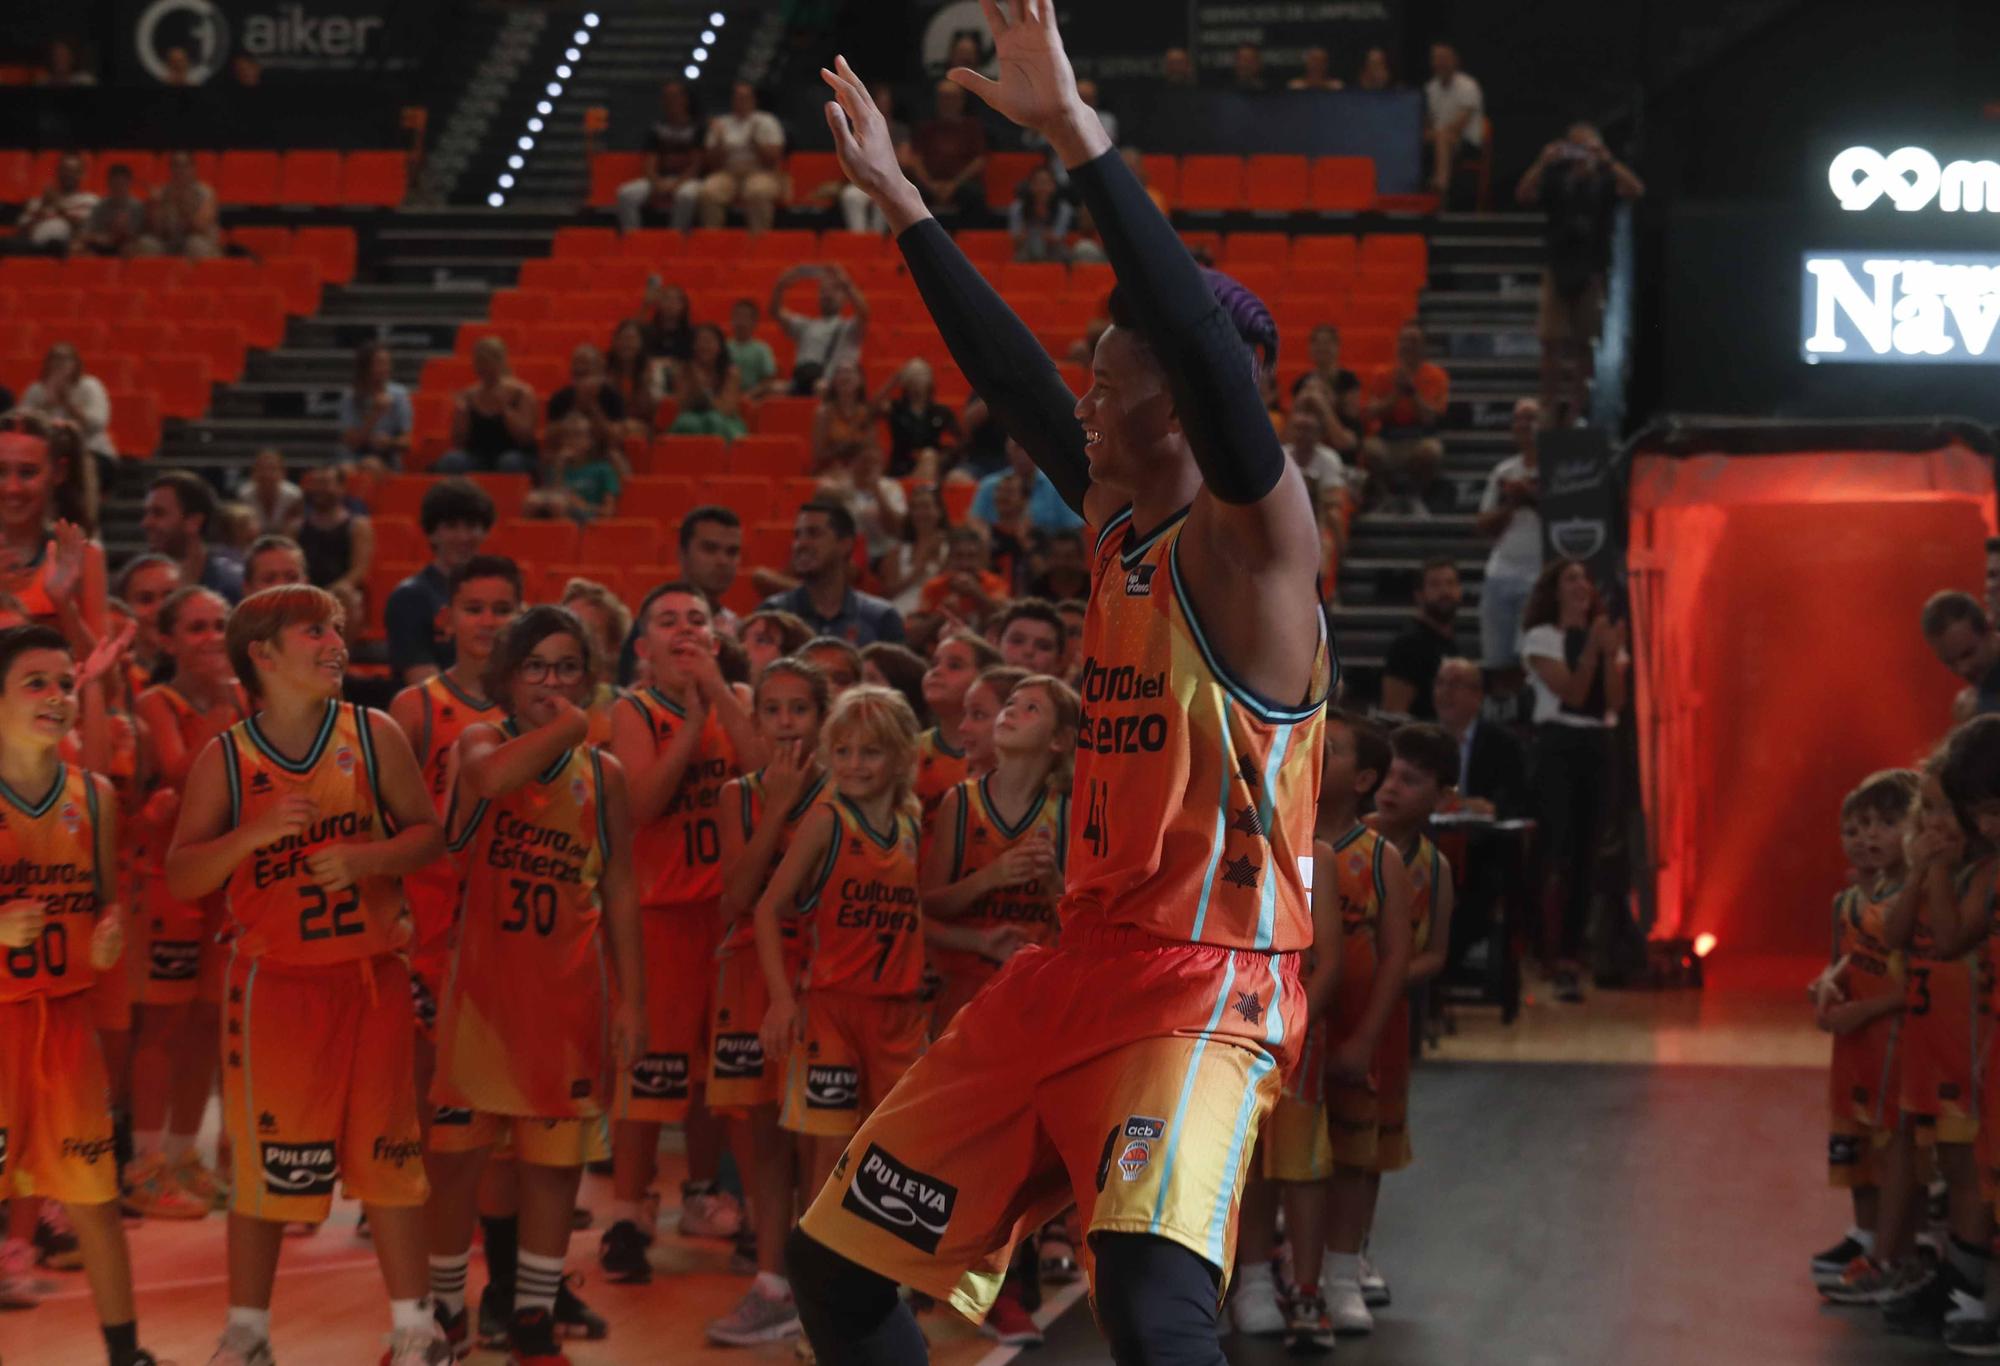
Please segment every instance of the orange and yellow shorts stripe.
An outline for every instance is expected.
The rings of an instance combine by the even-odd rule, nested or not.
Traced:
[[[0,1195],[46,1196],[68,1204],[99,1205],[116,1198],[118,1189],[108,1088],[89,992],[0,1002]]]
[[[460,1153],[492,1148],[495,1156],[540,1166],[578,1167],[610,1157],[605,1117],[534,1117],[438,1106],[432,1112],[428,1142],[430,1152]]]
[[[1225,1282],[1233,1260],[1238,1205],[1260,1125],[1278,1096],[1305,1014],[1296,957],[1162,941],[1132,929],[1071,926],[1058,946],[1024,948],[964,1010],[857,1131],[802,1223],[807,1235],[878,1273],[951,1302],[969,1318],[984,1318],[1019,1240],[1074,1202],[1087,1232],[1149,1233],[1182,1244],[1214,1266]]]

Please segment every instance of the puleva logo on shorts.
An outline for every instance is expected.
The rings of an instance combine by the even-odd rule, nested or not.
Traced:
[[[1122,1143],[1117,1160],[1122,1179],[1127,1182],[1137,1181],[1149,1165],[1155,1148],[1164,1136],[1166,1125],[1165,1119],[1135,1115],[1127,1117],[1122,1127]]]
[[[813,1109],[855,1109],[858,1104],[859,1075],[857,1068],[841,1066],[811,1065],[807,1070],[805,1093],[807,1107]]]
[[[149,973],[152,980],[166,982],[189,981],[197,978],[201,946],[198,941],[155,940],[150,943]]]
[[[686,1053],[648,1054],[631,1066],[631,1094],[636,1099],[674,1100],[687,1098],[689,1092],[689,1063]]]
[[[719,1079],[738,1078],[761,1078],[764,1072],[764,1057],[760,1037],[755,1033],[718,1033],[714,1047],[714,1076]]]
[[[928,1254],[935,1252],[950,1220],[957,1196],[956,1186],[910,1169],[871,1143],[865,1153],[842,1199],[842,1207]]]
[[[332,1194],[337,1167],[335,1143],[330,1140],[315,1142],[283,1144],[264,1143],[260,1146],[266,1192],[274,1195],[315,1196]]]

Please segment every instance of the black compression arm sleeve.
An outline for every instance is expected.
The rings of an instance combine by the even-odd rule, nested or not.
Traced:
[[[1209,492],[1226,503],[1247,504],[1259,501],[1278,484],[1286,458],[1266,413],[1247,347],[1178,236],[1114,149],[1070,171],[1097,225],[1125,300],[1166,372],[1180,421]]]
[[[1076,398],[1065,385],[1055,365],[1034,336],[977,271],[934,218],[925,218],[903,231],[898,240],[911,273],[942,336],[962,372],[1008,434],[1025,449],[1072,510],[1082,515],[1084,495],[1090,484],[1083,431],[1074,414]]]

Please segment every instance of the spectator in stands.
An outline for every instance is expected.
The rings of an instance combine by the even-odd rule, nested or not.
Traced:
[[[1362,462],[1389,497],[1380,509],[1414,517],[1429,516],[1425,496],[1443,459],[1443,445],[1439,434],[1449,397],[1450,379],[1442,367],[1426,359],[1426,339],[1421,327],[1412,320],[1399,332],[1395,362],[1378,368],[1370,378],[1363,409],[1370,435],[1362,442]]]
[[[623,458],[597,425],[579,409],[549,423],[544,453],[543,486],[532,492],[524,505],[525,516],[553,518],[569,517],[580,523],[614,514],[623,481]]]
[[[866,298],[841,266],[830,264],[800,264],[782,272],[774,283],[768,311],[796,344],[791,392],[800,396],[811,394],[833,368],[844,363],[859,366],[869,314]],[[815,318],[789,311],[783,307],[784,292],[796,279],[818,277],[818,314]],[[845,316],[841,309],[851,303],[854,313]]]
[[[726,343],[729,360],[736,370],[739,384],[748,400],[759,401],[779,391],[782,385],[775,356],[769,343],[755,336],[760,316],[756,300],[741,297],[731,307],[731,334]]]
[[[240,89],[251,89],[261,85],[262,66],[246,52],[238,52],[230,61],[228,70],[232,83]]]
[[[912,142],[912,157],[905,169],[925,202],[934,212],[971,217],[982,215],[985,207],[984,172],[989,148],[984,123],[968,112],[966,91],[947,80],[936,85],[934,117],[917,124]]]
[[[399,468],[407,452],[414,423],[409,388],[393,379],[394,356],[380,340],[369,340],[356,348],[353,382],[341,398],[338,417],[343,445],[355,459],[375,457],[391,468]]]
[[[1162,58],[1161,73],[1163,82],[1170,86],[1195,88],[1198,84],[1197,72],[1187,48],[1173,47],[1166,50]]]
[[[1009,467],[1006,434],[983,400],[975,394],[967,400],[961,423],[962,439],[957,458],[946,476],[953,481],[967,480],[976,482]]]
[[[1394,88],[1394,81],[1386,50],[1380,47],[1374,47],[1367,50],[1356,78],[1355,88],[1364,91],[1384,91]]]
[[[801,507],[796,517],[790,569],[799,586],[768,598],[761,609],[789,612],[806,623],[816,634],[832,636],[858,647],[880,640],[900,642],[905,638],[901,614],[886,600],[855,590],[849,582],[857,527],[851,513],[840,502],[816,498]]]
[[[477,380],[460,394],[454,407],[451,433],[452,449],[439,459],[436,468],[441,473],[458,474],[476,471],[526,473],[533,469],[537,410],[536,395],[528,385],[511,374],[505,345],[498,337],[489,335],[477,340],[471,354]]]
[[[837,192],[837,202],[846,228],[850,233],[879,236],[886,231],[886,223],[880,210],[860,187],[850,182],[843,182]],[[882,115],[900,163],[907,165],[911,156],[911,134],[908,124],[895,117],[893,88],[880,81],[869,84],[871,97]]]
[[[660,116],[650,128],[649,165],[643,175],[620,186],[616,193],[616,213],[622,230],[639,229],[645,210],[672,212],[674,228],[684,230],[692,224],[697,195],[681,195],[682,187],[701,183],[703,131],[699,114],[688,86],[679,80],[666,82],[660,89]]]
[[[1347,438],[1329,428],[1329,443],[1346,458],[1359,452],[1359,430],[1363,425],[1361,380],[1356,373],[1340,364],[1340,331],[1333,323],[1321,323],[1313,328],[1309,338],[1310,369],[1293,384],[1294,401],[1316,376],[1329,394],[1340,426],[1349,429]]]
[[[101,381],[86,372],[76,347],[66,342],[55,343],[47,350],[39,378],[19,397],[19,408],[52,421],[68,422],[76,428],[86,448],[102,462],[116,459],[116,450],[109,432],[111,409],[107,391]]]
[[[943,570],[924,585],[920,599],[923,612],[945,612],[979,627],[1012,597],[1008,579],[992,571],[988,537],[980,527],[969,525],[953,528],[948,534],[948,556]]]
[[[81,68],[75,46],[69,40],[57,39],[49,44],[45,66],[35,71],[33,85],[45,87],[89,87],[98,84],[95,74]]]
[[[276,448],[266,446],[256,453],[249,476],[237,487],[236,498],[250,510],[257,536],[294,536],[303,517],[304,497],[301,487],[287,479],[282,456]]]
[[[1014,245],[1014,260],[1022,262],[1065,262],[1068,258],[1068,235],[1072,225],[1073,211],[1069,202],[1059,195],[1054,174],[1044,164],[1031,171],[1010,202],[1008,213],[1008,229]]]
[[[680,435],[716,435],[732,441],[749,431],[742,409],[741,385],[720,327],[704,322],[695,329],[692,356],[676,369],[676,397],[678,412],[669,432]]]
[[[984,532],[987,539],[987,559],[992,570],[1014,591],[1027,570],[1030,548],[1038,533],[1030,517],[1026,482],[1010,469],[992,487],[991,519],[975,519],[968,515],[968,524]]]
[[[1539,798],[1537,840],[1542,866],[1543,958],[1551,967],[1558,1000],[1580,1001],[1579,962],[1588,944],[1597,858],[1612,797],[1610,734],[1626,698],[1628,661],[1625,624],[1610,620],[1586,565],[1577,560],[1555,559],[1545,565],[1525,608],[1521,649],[1535,697],[1533,757],[1534,787]]]
[[[1009,438],[1005,446],[1010,468],[981,479],[968,513],[969,520],[990,529],[997,521],[995,500],[1000,482],[1010,474],[1018,478],[1025,498],[1027,517],[1034,530],[1048,532],[1070,531],[1082,527],[1083,521],[1064,501],[1052,482],[1039,468],[1023,447]]]
[[[990,79],[998,78],[997,60],[988,52],[979,35],[973,32],[967,31],[958,33],[948,49],[944,71],[961,68],[976,71]]]
[[[1952,714],[1954,725],[1977,715],[2000,712],[2000,634],[1972,595],[1959,591],[1940,591],[1925,603],[1920,620],[1923,637],[1941,662],[1967,685],[1954,700]]]
[[[1504,726],[1484,722],[1481,718],[1485,696],[1483,673],[1477,662],[1460,657],[1448,657],[1440,663],[1433,690],[1435,719],[1459,744],[1461,758],[1457,788],[1463,807],[1473,813],[1509,819],[1527,815],[1529,792],[1527,754],[1520,740]]]
[[[22,242],[38,250],[59,255],[66,254],[83,235],[92,212],[99,202],[98,196],[82,188],[85,166],[81,154],[69,153],[57,159],[54,180],[25,206],[17,222],[17,235]]]
[[[647,353],[650,357],[676,362],[685,361],[692,352],[693,330],[690,301],[686,290],[677,285],[666,285],[656,275],[648,281],[645,303],[646,316],[642,325]]]
[[[1330,91],[1343,89],[1343,82],[1331,75],[1329,53],[1325,47],[1315,46],[1307,49],[1303,56],[1303,67],[1302,74],[1288,82],[1287,88],[1296,91]]]
[[[167,49],[164,60],[166,69],[163,83],[170,87],[184,88],[194,84],[192,63],[187,48],[180,46],[174,46]]]
[[[218,507],[214,492],[206,481],[186,471],[170,470],[154,478],[148,486],[140,526],[150,551],[167,556],[179,564],[183,583],[209,588],[234,605],[243,595],[243,567],[240,561],[210,542],[210,527],[217,522]]]
[[[371,516],[354,511],[347,498],[346,466],[333,463],[309,467],[302,475],[304,514],[294,534],[304,558],[307,581],[330,592],[341,601],[351,624],[364,619],[365,589],[372,568],[375,537]]]
[[[244,555],[246,596],[270,587],[295,585],[309,582],[302,550],[292,538],[277,534],[264,534],[250,544]]]
[[[1061,668],[1066,645],[1066,626],[1052,603],[1039,597],[1029,596],[1014,601],[1003,610],[994,624],[1003,664],[1035,674],[1057,674]]]
[[[222,248],[217,200],[213,189],[198,179],[192,155],[184,150],[167,154],[168,179],[155,192],[149,205],[147,230],[134,249],[138,254],[183,256],[197,260],[219,255]]]
[[[704,161],[708,174],[698,182],[683,183],[676,196],[697,198],[702,225],[720,227],[731,209],[740,210],[751,233],[770,229],[787,188],[783,167],[786,134],[775,116],[758,108],[756,90],[749,82],[739,81],[732,86],[730,111],[711,120],[706,134]],[[684,213],[677,203],[676,218]]]
[[[1382,710],[1422,721],[1435,721],[1434,686],[1442,660],[1456,653],[1456,618],[1462,604],[1462,588],[1456,564],[1448,557],[1434,557],[1423,564],[1415,599],[1417,614],[1391,641],[1385,658],[1380,699]]]
[[[584,343],[573,347],[570,370],[571,382],[555,391],[546,402],[546,418],[553,425],[575,414],[586,420],[595,443],[602,445],[622,442],[623,425],[626,414],[622,398],[606,376],[603,353],[593,344]]]
[[[1433,44],[1430,55],[1432,76],[1425,86],[1426,138],[1432,159],[1432,182],[1434,191],[1446,201],[1462,149],[1478,150],[1484,142],[1483,94],[1478,82],[1461,68],[1456,50],[1447,43]]]
[[[621,427],[623,434],[644,437],[651,434],[654,416],[662,396],[657,381],[658,368],[647,354],[643,329],[636,320],[626,319],[615,326],[606,355],[606,382],[617,395],[625,415]]]
[[[1541,395],[1553,426],[1569,426],[1585,413],[1594,346],[1601,326],[1617,202],[1636,199],[1645,193],[1642,181],[1610,153],[1595,125],[1581,119],[1570,126],[1565,136],[1546,145],[1517,185],[1517,201],[1544,211],[1547,260],[1540,287],[1537,328],[1542,350]]]
[[[1519,666],[1519,641],[1523,609],[1543,566],[1543,530],[1538,507],[1539,495],[1537,445],[1542,416],[1537,402],[1522,398],[1513,408],[1511,432],[1517,450],[1490,471],[1475,520],[1476,530],[1493,541],[1484,571],[1480,608],[1482,662],[1488,670],[1513,670]]]
[[[742,552],[741,520],[733,510],[719,505],[703,505],[688,512],[679,530],[679,549],[681,577],[702,591],[709,601],[712,619],[718,629],[733,633],[737,630],[737,617],[723,604],[737,578]]]
[[[1245,43],[1238,46],[1233,59],[1232,88],[1239,93],[1263,93],[1268,87],[1264,74],[1261,50],[1253,44]]]
[[[1346,468],[1338,453],[1324,441],[1325,404],[1312,401],[1299,401],[1287,419],[1283,433],[1283,444],[1307,480],[1318,488],[1345,492],[1347,481]]]
[[[948,554],[949,517],[936,484],[920,483],[909,491],[900,541],[882,556],[875,569],[885,594],[905,617],[920,610],[921,592],[926,582],[943,570]]]
[[[900,538],[908,508],[907,499],[900,485],[888,477],[884,453],[874,441],[861,439],[837,448],[820,480],[816,497],[835,499],[848,507],[863,542],[866,560],[872,566],[890,553]]]
[[[121,257],[132,249],[144,230],[146,209],[144,201],[133,193],[133,173],[128,165],[117,163],[109,167],[107,174],[107,193],[94,205],[77,244],[96,255]]]
[[[810,471],[817,475],[830,468],[837,452],[850,445],[870,438],[877,413],[864,388],[861,369],[857,363],[841,362],[833,368],[815,412],[810,441]]]
[[[891,440],[888,473],[895,478],[909,477],[923,466],[928,471],[919,477],[933,480],[947,453],[956,446],[959,434],[957,417],[952,410],[936,401],[933,372],[927,361],[912,358],[888,383],[876,406],[885,412]]]
[[[441,618],[449,604],[449,577],[476,554],[496,521],[492,498],[470,479],[442,479],[424,492],[418,521],[432,549],[433,561],[397,585],[385,603],[384,618],[392,678],[401,686],[418,683],[451,666],[456,656],[451,634],[441,629]]]
[[[1082,533],[1071,531],[1045,534],[1038,537],[1034,559],[1034,572],[1028,581],[1027,592],[1029,596],[1057,602],[1088,597],[1090,572]]]

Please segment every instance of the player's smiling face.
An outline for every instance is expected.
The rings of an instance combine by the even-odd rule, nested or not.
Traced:
[[[78,709],[75,662],[66,650],[31,649],[16,657],[8,667],[0,695],[0,742],[24,749],[45,749],[59,742],[74,724]]]
[[[857,803],[871,801],[888,792],[893,778],[891,753],[887,747],[866,734],[851,730],[829,738],[828,745],[830,768],[836,787],[841,795]]]
[[[500,633],[519,611],[519,595],[510,581],[503,578],[470,579],[462,584],[452,602],[453,632],[459,657],[476,662],[489,658]]]
[[[272,658],[268,667],[269,681],[314,697],[333,698],[340,694],[348,655],[337,618],[285,626],[272,643]]]
[[[687,667],[699,656],[713,657],[717,644],[706,602],[697,595],[674,592],[660,595],[647,609],[644,640],[655,680],[679,684],[688,680]]]
[[[756,713],[760,731],[773,742],[810,741],[816,737],[823,718],[812,689],[805,680],[795,675],[781,672],[772,675],[761,684],[756,695]]]
[[[1101,335],[1093,360],[1091,384],[1075,407],[1075,414],[1085,433],[1091,480],[1125,492],[1137,488],[1164,453],[1163,447],[1177,435],[1170,392],[1159,364],[1134,335],[1114,325]]]
[[[180,602],[173,615],[172,628],[165,641],[168,651],[174,660],[177,674],[212,679],[228,676],[233,671],[226,652],[225,631],[229,608],[219,596],[203,590],[191,594]]]

